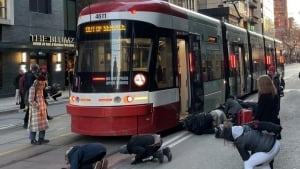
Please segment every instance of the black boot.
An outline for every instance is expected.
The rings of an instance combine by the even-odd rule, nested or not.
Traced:
[[[135,158],[135,160],[131,162],[132,165],[139,164],[137,163],[142,163],[142,160],[140,159]]]
[[[162,151],[160,150],[159,150],[154,154],[155,155],[153,156],[159,160],[159,163],[163,163],[164,159],[164,156]]]
[[[171,159],[172,161],[172,155],[171,151],[169,147],[167,147],[162,150],[163,151],[163,155],[165,155],[170,163]]]
[[[45,144],[51,142],[48,140],[43,138],[39,138],[38,142],[41,144]]]
[[[277,141],[278,140],[281,140],[282,136],[281,138],[281,133],[278,133],[276,136]]]
[[[273,159],[269,164],[270,168],[273,169],[273,165],[274,161]]]
[[[27,129],[28,127],[28,123],[24,123],[23,126],[24,129]]]
[[[32,141],[31,139],[31,144],[34,145],[40,145],[40,142],[36,141],[38,140],[33,139]]]

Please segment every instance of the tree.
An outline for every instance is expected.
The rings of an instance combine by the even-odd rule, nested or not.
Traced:
[[[298,25],[295,23],[293,18],[291,19],[289,19],[291,24],[289,24],[288,30],[281,35],[283,35],[282,40],[284,48],[284,55],[286,59],[286,63],[290,63],[292,62],[296,59],[299,59],[297,58],[293,58],[293,56],[297,57],[299,55],[298,52],[300,52],[296,50],[298,47],[300,43],[299,44],[300,36],[300,30],[299,25]]]

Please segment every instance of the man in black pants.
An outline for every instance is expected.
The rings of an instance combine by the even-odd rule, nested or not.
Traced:
[[[24,119],[24,123],[23,128],[27,128],[28,124],[29,112],[28,95],[29,89],[32,85],[38,74],[39,69],[39,65],[38,64],[34,64],[32,65],[31,66],[30,71],[26,72],[24,76],[25,76],[24,85],[24,96],[25,104],[27,108],[26,107],[26,111]]]
[[[162,162],[163,164],[164,156],[165,154],[168,158],[168,162],[172,160],[172,155],[169,147],[163,148],[161,151],[162,141],[160,135],[156,134],[146,134],[144,135],[140,135],[132,136],[127,145],[122,145],[119,151],[119,152],[123,154],[135,154],[135,160],[130,164],[136,164],[140,163],[157,158],[161,164]]]

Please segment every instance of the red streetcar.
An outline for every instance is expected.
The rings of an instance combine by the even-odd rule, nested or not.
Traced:
[[[221,21],[174,5],[163,1],[151,0],[126,0],[120,1],[116,0],[108,2],[92,4],[82,10],[78,19],[77,46],[77,54],[75,60],[74,75],[71,90],[70,102],[67,106],[67,111],[71,116],[71,127],[73,132],[84,135],[105,136],[116,136],[158,132],[177,126],[181,119],[185,118],[188,114],[206,112],[212,110],[225,102],[225,97],[230,91],[225,90],[229,84],[228,80],[244,83],[248,81],[236,80],[232,78],[242,78],[247,75],[233,76],[229,78],[226,68],[229,68],[229,56],[224,53],[232,51],[223,49],[226,46],[223,33],[224,25]],[[237,32],[242,30],[230,25],[230,31]],[[244,69],[243,64],[238,65],[238,70]],[[239,60],[240,63],[244,60],[241,52]],[[248,33],[244,29],[242,33]],[[240,36],[238,33],[232,36]],[[249,50],[239,50],[243,52]],[[238,87],[244,85],[234,85]]]

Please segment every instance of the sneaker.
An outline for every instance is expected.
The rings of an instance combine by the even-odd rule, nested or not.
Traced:
[[[34,145],[40,145],[40,142],[36,141],[38,140],[33,139],[32,141],[31,139],[31,144]]]
[[[220,127],[216,127],[215,130],[215,138],[223,138],[223,132],[221,128]]]
[[[108,160],[106,159],[102,159],[101,161],[97,161],[95,164],[94,169],[107,169],[108,167]]]
[[[155,157],[158,158],[159,162],[159,163],[163,163],[164,159],[164,156],[162,151],[158,151],[155,153]]]
[[[51,142],[48,140],[43,138],[39,138],[38,142],[41,144],[45,144]]]
[[[164,155],[166,156],[169,162],[172,160],[172,155],[171,151],[169,147],[167,147],[162,150]]]

